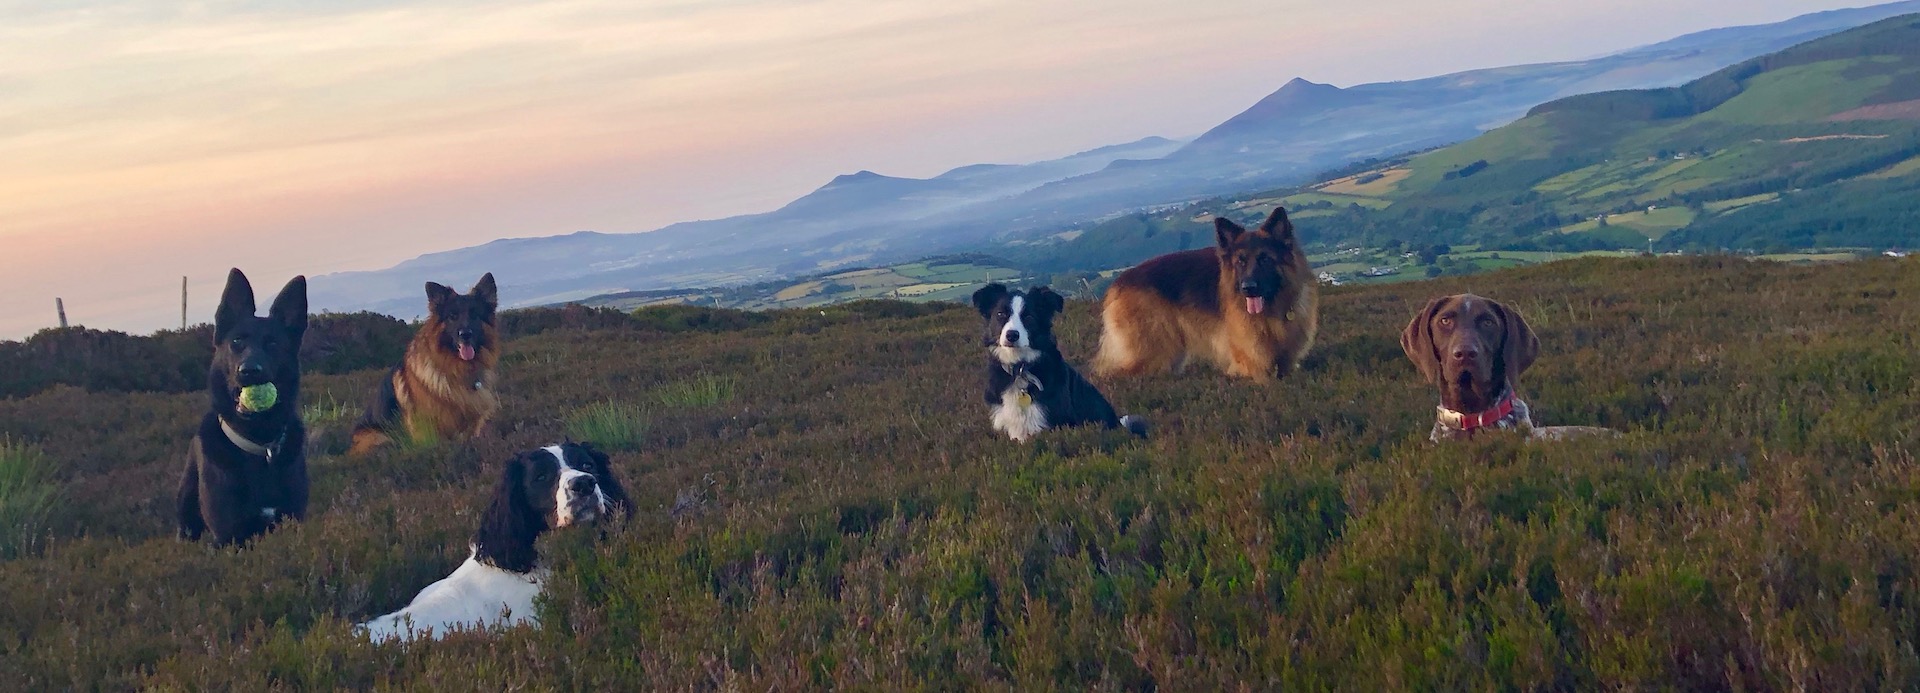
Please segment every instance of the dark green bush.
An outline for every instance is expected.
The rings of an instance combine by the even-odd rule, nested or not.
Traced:
[[[148,336],[134,336],[123,332],[94,330],[82,327],[43,330],[21,342],[0,341],[0,397],[24,397],[62,384],[98,391],[186,392],[205,388],[207,367],[212,351],[212,326],[204,323],[181,331],[164,331]],[[304,371],[334,374],[397,364],[415,328],[390,316],[363,312],[348,314],[321,314],[312,317],[300,352]]]

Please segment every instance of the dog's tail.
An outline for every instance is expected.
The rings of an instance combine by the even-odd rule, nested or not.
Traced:
[[[196,542],[207,528],[201,511],[199,495],[199,466],[197,462],[190,462],[185,469],[177,495],[177,508],[180,538]],[[197,446],[201,443],[197,439],[192,443]]]
[[[1120,425],[1131,433],[1142,438],[1148,437],[1148,426],[1146,421],[1142,417],[1133,415],[1119,417]]]
[[[362,457],[376,449],[392,442],[391,431],[399,427],[404,414],[398,399],[395,381],[401,376],[404,366],[390,370],[363,412],[350,429],[351,445],[348,455],[355,458]]]

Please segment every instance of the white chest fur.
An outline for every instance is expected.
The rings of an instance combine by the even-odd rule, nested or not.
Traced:
[[[1002,394],[1001,403],[992,407],[992,424],[994,429],[1006,433],[1014,441],[1021,442],[1047,429],[1048,425],[1045,408],[1025,395],[1021,381],[1017,381]]]
[[[402,610],[360,625],[374,642],[395,638],[442,637],[452,628],[503,627],[536,623],[533,600],[541,593],[545,570],[537,569],[531,573],[515,573],[481,563],[470,557],[448,576],[426,587]]]

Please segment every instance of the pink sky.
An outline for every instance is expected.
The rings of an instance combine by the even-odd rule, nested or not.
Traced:
[[[881,0],[480,3],[452,2],[0,2],[0,320],[0,337],[15,338],[54,323],[53,298],[64,297],[74,323],[136,332],[177,325],[180,276],[192,282],[191,321],[207,321],[227,267],[241,266],[265,292],[294,275],[385,267],[419,254],[506,237],[649,230],[676,221],[768,210],[854,169],[920,178],[969,163],[1033,161],[1152,135],[1189,137],[1229,117],[1296,75],[1340,85],[1413,78],[1472,68],[1588,57],[1710,27],[1767,22],[1857,3],[1777,0],[1571,0],[1560,2],[1382,0],[1366,3],[1290,0],[1044,2]]]

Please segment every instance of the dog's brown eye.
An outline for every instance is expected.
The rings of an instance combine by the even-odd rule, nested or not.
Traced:
[[[230,348],[236,350],[240,350],[244,349],[245,344],[243,340],[236,338],[230,341]]]
[[[1453,318],[1449,317],[1443,317],[1439,319],[1439,324],[1443,326],[1451,326],[1454,322]]]

